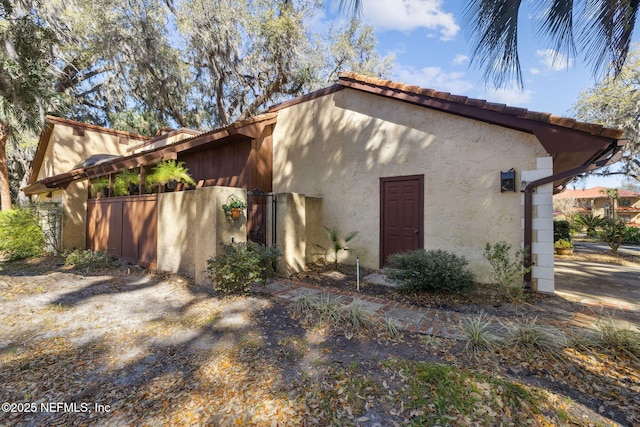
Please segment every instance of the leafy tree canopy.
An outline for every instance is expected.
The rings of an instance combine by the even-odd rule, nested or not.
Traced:
[[[53,112],[75,120],[151,135],[164,126],[179,126],[205,130],[251,116],[282,100],[325,86],[336,78],[336,74],[347,67],[352,71],[382,77],[391,70],[392,57],[381,58],[375,50],[376,41],[372,29],[356,21],[321,32],[313,30],[322,10],[322,1],[312,0],[275,2],[267,0],[0,0],[0,125],[10,117],[12,129],[32,122],[36,134],[45,112]],[[0,191],[4,189],[2,162],[6,158],[0,147]],[[12,150],[27,157],[32,150]],[[24,174],[24,167],[19,167],[17,175]]]
[[[617,78],[609,77],[589,89],[582,91],[573,107],[573,114],[579,119],[625,130],[625,137],[630,139],[625,148],[622,162],[604,170],[601,174],[616,174],[625,175],[636,180],[640,180],[640,46],[634,45],[627,62]]]

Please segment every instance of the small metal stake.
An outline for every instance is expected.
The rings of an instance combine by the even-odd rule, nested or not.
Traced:
[[[359,258],[356,258],[357,277],[357,290],[359,293],[360,287],[360,269]]]

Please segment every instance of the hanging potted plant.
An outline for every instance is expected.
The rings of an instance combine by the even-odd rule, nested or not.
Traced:
[[[236,196],[232,195],[227,198],[227,203],[222,205],[222,208],[226,216],[231,219],[235,219],[239,218],[242,214],[243,210],[247,207],[247,204]]]
[[[140,178],[139,172],[136,168],[131,170],[125,170],[116,175],[114,182],[114,194],[117,196],[123,196],[133,194],[137,194],[139,190]]]
[[[195,186],[196,184],[192,177],[188,174],[188,169],[184,166],[184,162],[179,162],[175,160],[167,160],[159,163],[153,168],[151,173],[147,178],[147,182],[151,185],[166,185],[167,190],[175,190],[178,183],[182,183]]]
[[[91,193],[93,197],[99,198],[103,196],[107,197],[109,190],[109,180],[108,176],[103,176],[92,180],[91,185]]]

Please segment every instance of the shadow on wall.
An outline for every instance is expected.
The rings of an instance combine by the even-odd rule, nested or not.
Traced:
[[[235,220],[227,219],[222,207],[231,193],[246,202],[246,189],[216,186],[200,188],[190,191],[159,194],[158,219],[158,270],[177,272],[194,278],[197,284],[207,284],[206,272],[208,260],[216,256],[233,238],[234,242],[246,242],[246,214]]]
[[[274,192],[292,192],[323,198],[322,224],[339,226],[341,230],[361,232],[353,246],[361,252],[363,265],[377,268],[380,230],[380,177],[425,175],[425,247],[432,249],[446,249],[465,256],[474,264],[485,263],[482,253],[486,241],[506,240],[517,247],[522,239],[520,225],[522,212],[519,193],[500,193],[500,171],[513,167],[519,170],[536,168],[536,155],[547,155],[534,136],[511,130],[347,89],[281,110],[274,140]]]

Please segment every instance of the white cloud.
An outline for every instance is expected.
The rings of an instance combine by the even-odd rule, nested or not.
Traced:
[[[530,72],[533,75],[537,75],[541,73],[540,69],[536,68],[532,68],[531,67]]]
[[[444,92],[449,92],[456,95],[462,95],[470,90],[474,87],[473,83],[465,79],[465,74],[461,72],[448,72],[439,67],[425,67],[420,69],[410,66],[404,66],[398,65],[395,70],[394,76],[393,80],[404,82],[405,84],[418,86]]]
[[[466,63],[470,60],[469,56],[461,54],[457,54],[459,55],[456,55],[453,61],[453,64],[456,65],[460,65]]]
[[[483,96],[487,101],[497,103],[503,103],[508,105],[518,107],[530,103],[534,92],[530,90],[522,90],[515,88],[506,88],[504,89],[488,89]]]
[[[549,71],[559,71],[567,69],[573,65],[573,59],[569,58],[562,54],[551,49],[544,50],[537,50],[535,55],[539,58],[539,62],[545,66]]]
[[[367,0],[364,5],[363,10],[364,19],[378,30],[396,30],[409,32],[418,28],[425,28],[439,33],[442,40],[450,40],[457,35],[460,29],[452,13],[445,12],[442,8],[443,0]]]

